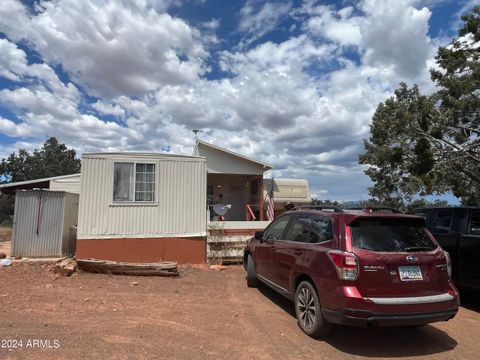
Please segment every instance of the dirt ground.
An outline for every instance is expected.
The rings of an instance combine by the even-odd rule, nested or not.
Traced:
[[[291,303],[267,288],[251,289],[246,287],[243,268],[239,266],[222,271],[203,269],[182,268],[180,278],[134,277],[78,273],[69,278],[56,278],[46,265],[34,264],[18,264],[9,268],[0,268],[0,359],[110,359],[152,359],[340,359],[363,358],[478,359],[480,355],[480,298],[471,297],[453,320],[424,327],[420,329],[378,328],[368,329],[337,327],[329,338],[320,341],[309,338],[298,329]],[[10,340],[22,341],[22,347],[14,348]]]

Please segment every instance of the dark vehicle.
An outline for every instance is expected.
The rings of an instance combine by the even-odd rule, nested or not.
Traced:
[[[411,213],[417,215],[424,216],[427,229],[432,233],[443,249],[449,252],[452,260],[452,278],[454,283],[459,287],[472,288],[480,291],[480,266],[478,266],[478,258],[480,255],[480,207],[447,207],[445,208],[433,208],[417,209]]]
[[[279,216],[262,232],[258,232],[248,243],[244,251],[244,265],[247,272],[247,286],[254,287],[260,281],[286,297],[294,301],[298,324],[305,333],[313,337],[319,337],[328,333],[333,323],[358,326],[420,326],[433,322],[450,320],[457,313],[459,302],[458,292],[450,280],[450,257],[438,244],[430,233],[425,229],[423,217],[394,213],[386,213],[358,210],[298,209]]]

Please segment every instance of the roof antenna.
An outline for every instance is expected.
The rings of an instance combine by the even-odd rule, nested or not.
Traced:
[[[192,130],[195,135],[195,140],[197,143],[198,139],[198,133],[203,133],[203,130],[199,129],[194,129]]]
[[[198,156],[198,133],[203,133],[203,130],[199,129],[193,129],[192,131],[195,135],[195,143],[193,151],[193,156]]]

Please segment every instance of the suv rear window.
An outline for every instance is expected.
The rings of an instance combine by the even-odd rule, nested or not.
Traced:
[[[423,226],[413,222],[385,219],[360,219],[351,224],[351,230],[353,243],[354,247],[371,251],[386,252],[402,252],[431,251],[437,247],[428,236]]]

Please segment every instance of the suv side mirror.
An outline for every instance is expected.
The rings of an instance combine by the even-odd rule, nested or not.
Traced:
[[[257,240],[261,240],[259,241],[263,240],[263,236],[264,232],[262,231],[257,231],[259,232],[255,232],[254,238]]]

